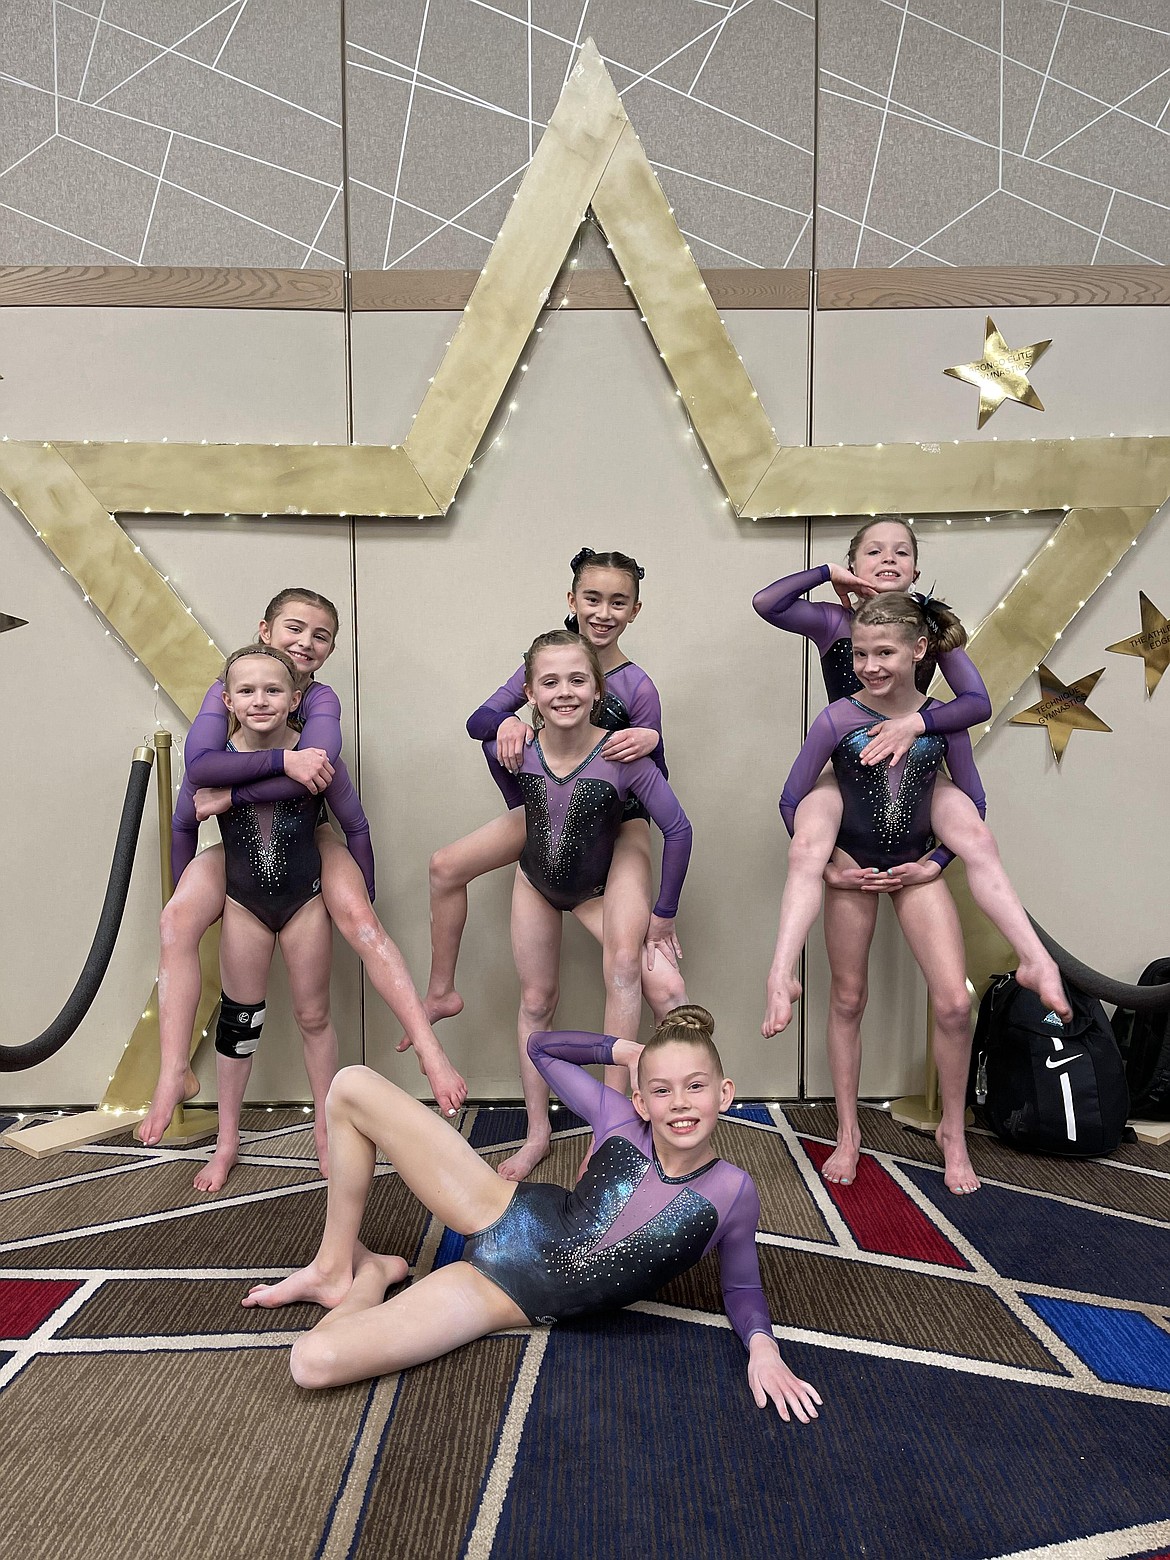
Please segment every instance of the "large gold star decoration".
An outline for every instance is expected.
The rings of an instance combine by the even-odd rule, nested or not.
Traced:
[[[1027,377],[1035,362],[1051,344],[1051,339],[1011,350],[989,316],[986,321],[984,353],[980,360],[944,369],[945,374],[976,386],[980,393],[977,425],[980,429],[1007,398],[1041,411],[1045,408]]]
[[[1065,685],[1042,661],[1037,669],[1040,682],[1042,697],[1038,703],[1012,717],[1009,724],[1042,725],[1047,729],[1053,755],[1059,764],[1073,731],[1077,729],[1110,732],[1111,728],[1087,707],[1087,700],[1103,672],[1103,668],[1079,679],[1071,685]]]
[[[1170,496],[1170,437],[807,447],[781,446],[597,49],[585,43],[456,329],[402,444],[379,446],[248,445],[0,440],[0,490],[177,707],[192,719],[223,658],[199,620],[117,521],[118,514],[148,514],[181,526],[191,516],[404,518],[412,522],[447,513],[554,287],[580,223],[593,210],[733,514],[747,520],[897,513],[949,515],[1021,508],[1055,513],[1054,530],[968,643],[998,714]],[[151,997],[104,1102],[123,1107],[143,1103],[126,1080],[145,1054],[158,1058],[157,1008]],[[1024,374],[1048,342],[1011,352],[994,333],[1013,374]],[[977,977],[1002,966],[1002,951],[976,957],[970,928],[967,944]],[[1003,367],[993,384],[1000,401],[1008,394]],[[214,999],[214,956],[206,979]]]
[[[1170,662],[1170,621],[1143,593],[1139,592],[1142,632],[1105,648],[1110,652],[1143,657],[1147,695],[1151,697]]]

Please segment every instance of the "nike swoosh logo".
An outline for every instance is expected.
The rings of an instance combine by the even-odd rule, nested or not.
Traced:
[[[1057,1069],[1066,1066],[1074,1060],[1078,1059],[1085,1053],[1075,1053],[1069,1056],[1057,1058],[1051,1057],[1047,1059],[1045,1064],[1047,1069]]]

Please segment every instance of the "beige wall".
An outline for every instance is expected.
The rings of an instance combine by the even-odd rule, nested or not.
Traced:
[[[498,448],[469,477],[448,517],[432,522],[134,521],[129,529],[221,644],[246,638],[269,591],[293,578],[325,590],[341,604],[346,631],[329,672],[342,697],[379,859],[379,910],[421,981],[427,968],[426,863],[430,850],[499,812],[499,798],[462,726],[467,712],[511,672],[531,635],[560,621],[568,559],[581,543],[630,549],[646,564],[645,609],[624,643],[662,690],[671,776],[696,828],[696,847],[680,918],[690,993],[716,1011],[728,1063],[746,1095],[793,1096],[799,1087],[800,1036],[764,1043],[757,1032],[785,853],[775,802],[802,732],[802,645],[755,619],[749,597],[760,584],[804,564],[807,532],[799,523],[735,521],[686,435],[676,396],[634,315],[562,312],[549,320],[513,389],[518,408]],[[81,966],[100,902],[131,748],[156,724],[152,681],[117,648],[22,519],[5,504],[0,512],[0,609],[30,620],[0,641],[7,684],[23,698],[20,726],[6,721],[7,806],[0,811],[2,1018],[4,1042],[27,1040],[54,1015]],[[1125,978],[1165,948],[1156,892],[1170,855],[1157,810],[1170,739],[1170,693],[1145,701],[1140,662],[1104,654],[1104,646],[1138,630],[1137,590],[1170,604],[1170,545],[1159,519],[1057,645],[1050,662],[1068,678],[1107,666],[1093,702],[1113,735],[1076,734],[1059,771],[1041,732],[999,725],[978,750],[995,828],[1027,903],[1067,946]],[[318,316],[40,309],[0,313],[0,350],[30,390],[4,401],[11,437],[345,439],[343,322]],[[813,371],[815,442],[974,438],[975,392],[941,377],[942,367],[977,356],[984,317],[977,310],[820,314]],[[1005,406],[979,437],[1165,432],[1170,323],[1162,310],[1000,311],[995,319],[1010,343],[1055,339],[1035,375],[1047,412]],[[21,1103],[83,1102],[99,1096],[153,981],[157,903],[154,824],[150,812],[114,966],[82,1031],[53,1063],[0,1080],[0,1100]],[[507,930],[509,876],[476,884],[460,979],[468,1008],[443,1034],[476,1095],[515,1096],[515,984]],[[401,437],[454,323],[452,315],[358,315],[353,340],[354,437],[368,443]],[[993,606],[1046,532],[1034,516],[923,523],[924,573],[972,624]],[[863,1090],[884,1096],[919,1081],[922,1004],[918,975],[887,927],[877,942]],[[784,443],[806,441],[807,319],[797,312],[740,313],[726,320]],[[398,1029],[368,989],[363,1020],[354,960],[343,950],[333,986],[345,1057],[361,1056],[410,1084],[418,1074],[392,1051]],[[252,1097],[307,1097],[280,981]],[[567,935],[561,1023],[598,1025],[602,1010],[598,955],[583,936]],[[808,1093],[823,1093],[824,956],[814,936],[803,1035]],[[808,541],[813,561],[840,556],[850,525],[818,523]],[[179,734],[181,718],[160,698],[158,715]]]

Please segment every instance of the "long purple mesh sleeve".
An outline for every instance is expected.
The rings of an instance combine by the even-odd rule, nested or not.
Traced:
[[[371,903],[375,897],[375,866],[368,821],[344,761],[338,758],[335,765],[334,778],[323,795],[330,812],[344,832],[349,850],[361,870]]]
[[[500,791],[509,810],[523,805],[523,795],[516,777],[502,766],[495,754],[495,736],[482,744],[485,760],[492,778]]]
[[[298,712],[304,721],[298,743],[299,749],[322,748],[335,767],[338,763],[342,744],[340,701],[330,686],[313,682],[307,688]],[[307,789],[298,782],[284,774],[282,757],[282,772],[267,779],[233,785],[232,794],[233,805],[294,799],[307,795]],[[228,759],[236,755],[227,754]]]
[[[657,730],[659,737],[658,745],[648,756],[665,778],[669,778],[665,760],[662,730],[662,713],[660,697],[657,688],[648,675],[643,672],[633,687],[628,705],[631,727]]]
[[[782,818],[790,837],[794,832],[794,817],[798,805],[813,788],[844,731],[839,729],[832,712],[836,706],[831,705],[817,715],[785,782],[779,805]]]
[[[721,1286],[727,1315],[742,1343],[747,1347],[752,1336],[761,1332],[772,1338],[770,1311],[761,1283],[758,1255],[755,1239],[760,1211],[758,1193],[750,1177],[744,1172],[742,1187],[729,1214],[724,1219],[718,1244]]]
[[[478,741],[485,742],[495,738],[499,725],[506,716],[514,714],[527,702],[524,692],[524,669],[522,665],[486,702],[477,708],[467,720],[466,727],[469,736]]]
[[[974,761],[969,732],[963,729],[948,736],[946,765],[952,779],[972,800],[981,818],[986,818],[986,797],[981,779]],[[940,844],[926,859],[936,862],[943,871],[955,858],[955,853],[944,844]]]
[[[668,783],[650,758],[643,758],[626,766],[628,784],[646,807],[664,838],[660,891],[654,910],[656,916],[670,920],[676,915],[692,847],[692,829],[685,813]]]
[[[188,776],[184,776],[172,815],[171,862],[173,880],[177,884],[185,868],[196,855],[198,843],[198,823],[195,812],[194,789]]]
[[[586,1065],[612,1065],[614,1038],[589,1032],[572,1031],[568,1032],[533,1032],[527,1040],[528,1055],[547,1084],[565,1105],[590,1124],[597,1145],[617,1127],[639,1121],[630,1100],[584,1071]]]
[[[990,719],[992,707],[985,685],[976,667],[964,650],[956,649],[938,657],[938,667],[956,697],[948,702],[937,702],[921,712],[926,732],[947,734],[967,729]]]
[[[757,592],[753,599],[753,607],[758,614],[773,626],[805,636],[814,642],[821,656],[837,639],[850,634],[851,617],[838,603],[810,602],[801,599],[811,590],[828,581],[830,572],[828,564],[782,578]]]
[[[274,749],[251,753],[228,752],[228,715],[222,699],[222,681],[211,686],[189,731],[184,747],[185,769],[195,788],[233,786],[233,804],[291,799],[307,794],[306,788],[284,775],[284,749]],[[306,690],[299,709],[304,723],[298,746],[323,748],[335,764],[341,749],[340,703],[334,690],[327,685],[313,682]]]

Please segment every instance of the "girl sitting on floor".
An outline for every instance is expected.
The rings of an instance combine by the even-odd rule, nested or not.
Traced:
[[[646,1047],[600,1035],[535,1033],[528,1039],[528,1054],[545,1083],[592,1126],[596,1145],[587,1170],[572,1192],[547,1184],[509,1183],[493,1172],[457,1131],[391,1083],[362,1067],[343,1068],[329,1092],[327,1115],[332,1166],[324,1234],[314,1262],[277,1284],[255,1286],[242,1304],[267,1307],[310,1300],[330,1313],[293,1345],[290,1369],[299,1386],[323,1388],[399,1371],[500,1329],[546,1323],[646,1298],[716,1248],[728,1317],[748,1353],[748,1384],[759,1408],[773,1400],[782,1418],[815,1419],[821,1397],[783,1363],[773,1336],[754,1242],[760,1202],[748,1173],[711,1155],[711,1133],[735,1094],[712,1041],[714,1022],[702,1008],[684,1007],[667,1016]],[[441,1222],[467,1238],[462,1260],[432,1272],[386,1301],[385,1292],[409,1274],[405,1260],[366,1251],[357,1238],[379,1148],[388,1156],[405,1183]],[[628,1067],[635,1083],[632,1101],[584,1072],[588,1063]]]

